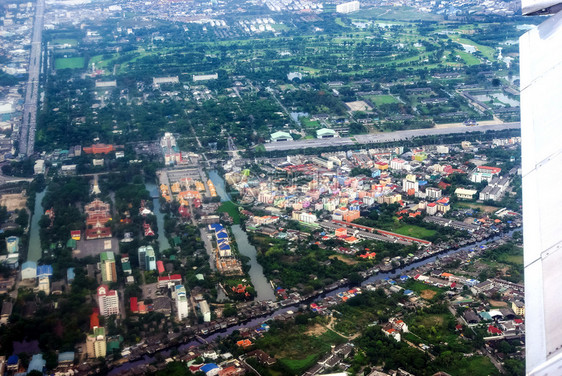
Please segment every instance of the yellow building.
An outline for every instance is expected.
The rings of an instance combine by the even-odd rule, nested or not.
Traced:
[[[106,344],[105,329],[102,327],[94,327],[93,332],[87,336],[86,345],[86,351],[89,358],[100,358],[100,357],[104,358],[106,355]]]

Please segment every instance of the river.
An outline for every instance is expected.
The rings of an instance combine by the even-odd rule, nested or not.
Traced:
[[[266,300],[275,300],[275,295],[271,286],[263,272],[263,267],[257,262],[257,251],[255,247],[250,244],[246,233],[241,227],[240,225],[233,225],[231,229],[236,241],[237,247],[241,254],[250,258],[249,264],[250,266],[249,275],[256,292],[257,300],[261,301]],[[209,172],[209,177],[215,186],[218,195],[221,197],[221,201],[229,201],[230,197],[226,191],[225,183],[221,176],[215,171]]]
[[[231,228],[233,234],[236,240],[236,243],[241,254],[250,258],[249,265],[250,263],[250,269],[248,273],[251,279],[253,285],[256,291],[257,300],[261,301],[268,300],[276,300],[274,292],[263,272],[263,267],[257,262],[257,251],[255,247],[249,243],[247,235],[239,225],[233,225]]]
[[[297,311],[300,305],[322,300],[327,297],[349,290],[349,286],[345,286],[319,295],[306,301],[294,305],[281,308],[268,315],[257,317],[241,324],[233,326],[221,331],[203,337],[206,341],[211,342],[219,338],[224,338],[231,334],[235,331],[244,328],[252,328],[291,310]],[[488,239],[456,249],[450,250],[407,265],[389,272],[375,274],[364,281],[361,285],[364,286],[386,278],[395,278],[410,270],[423,266],[435,261],[438,257],[442,257],[454,254],[463,251],[467,251],[496,240],[504,236],[510,236],[517,231],[521,231],[521,229],[513,229],[504,234],[499,234],[494,238]],[[119,373],[139,365],[153,362],[155,357],[146,356],[139,360],[125,364],[112,370],[108,375],[118,375]],[[198,346],[202,344],[195,340],[176,346],[180,351],[185,350],[192,346]],[[170,349],[159,352],[165,357],[170,355]]]
[[[41,257],[41,249],[40,234],[39,236],[40,229],[39,222],[43,214],[42,201],[45,195],[45,189],[41,192],[36,194],[34,210],[34,213],[31,219],[29,244],[27,257],[27,261],[32,261],[37,263]]]
[[[151,196],[152,197],[159,196],[153,199],[153,212],[156,217],[157,221],[158,233],[157,232],[158,237],[159,251],[161,252],[164,250],[171,248],[168,240],[165,234],[164,225],[164,214],[160,211],[159,191],[158,187],[153,183],[146,183],[145,185]]]

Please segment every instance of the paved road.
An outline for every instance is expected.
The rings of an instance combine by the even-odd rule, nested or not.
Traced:
[[[291,141],[269,143],[264,145],[267,151],[292,150],[298,149],[328,147],[351,145],[356,144],[360,145],[376,143],[398,141],[411,139],[417,137],[463,133],[493,131],[511,129],[520,129],[520,122],[512,123],[494,124],[459,127],[421,129],[361,135],[352,137],[323,139],[315,139]]]
[[[26,87],[26,94],[23,114],[23,118],[20,131],[19,152],[20,155],[31,156],[34,152],[34,148],[36,125],[37,106],[38,102],[39,80],[41,61],[41,44],[44,16],[45,0],[37,0],[35,17],[32,36],[32,40],[30,56],[29,71],[28,81]]]

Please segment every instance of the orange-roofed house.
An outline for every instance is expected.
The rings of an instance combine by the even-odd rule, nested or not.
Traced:
[[[335,230],[335,236],[338,237],[343,236],[347,236],[347,229],[343,227],[342,227]]]
[[[452,273],[444,272],[441,275],[441,277],[448,279],[454,275]]]
[[[245,340],[241,340],[236,343],[238,347],[246,348],[252,345],[252,342],[248,339],[243,339]]]
[[[359,240],[359,239],[353,236],[349,236],[351,237],[348,237],[344,239],[345,241],[346,242],[350,244],[354,244],[360,241]]]
[[[83,147],[83,149],[84,153],[89,154],[108,154],[115,150],[114,146],[113,145],[101,144],[93,144],[92,146],[88,147]]]

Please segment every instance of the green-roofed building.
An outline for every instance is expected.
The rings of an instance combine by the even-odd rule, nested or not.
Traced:
[[[271,141],[274,142],[289,141],[293,140],[293,139],[290,133],[282,131],[278,131],[276,132],[271,134]]]
[[[67,248],[76,249],[77,245],[77,244],[76,240],[75,240],[71,238],[67,241],[66,246]]]
[[[327,128],[323,128],[318,130],[317,129],[316,134],[318,139],[331,138],[337,137],[337,134],[335,130]]]

